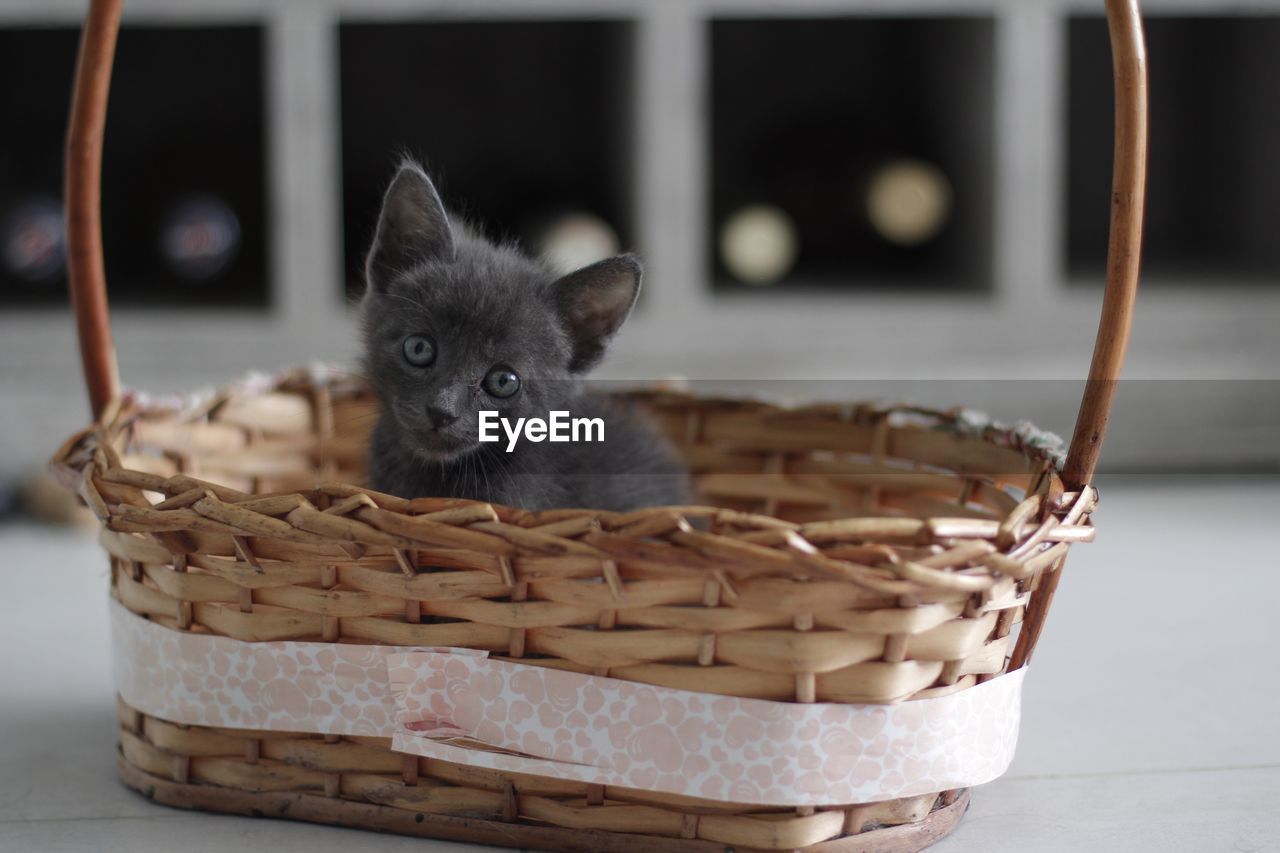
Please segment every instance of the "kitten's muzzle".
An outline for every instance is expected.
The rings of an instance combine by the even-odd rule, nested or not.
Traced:
[[[457,421],[459,417],[458,415],[438,407],[430,406],[425,409],[426,418],[432,430],[437,432],[445,429]]]

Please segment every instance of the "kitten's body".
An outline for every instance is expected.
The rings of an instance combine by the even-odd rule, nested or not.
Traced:
[[[582,375],[601,358],[609,340],[629,312],[639,288],[640,265],[628,256],[611,259],[559,278],[509,246],[496,246],[448,217],[432,185],[417,166],[405,164],[388,191],[368,267],[365,303],[366,372],[382,406],[371,441],[369,472],[372,488],[405,497],[438,496],[467,498],[537,510],[558,507],[586,507],[613,510],[687,502],[687,478],[671,449],[639,412],[583,390]],[[604,421],[604,442],[520,442],[508,453],[507,442],[479,443],[479,412],[492,409],[511,422],[521,417],[547,418],[551,410]],[[488,383],[499,370],[517,377],[518,392],[495,397]],[[421,366],[408,360],[411,339],[430,359]]]

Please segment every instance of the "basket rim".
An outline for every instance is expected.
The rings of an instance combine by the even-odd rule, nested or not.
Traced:
[[[848,581],[890,595],[988,589],[1004,576],[1018,581],[1056,563],[1071,542],[1092,540],[1091,513],[1096,503],[1096,489],[1065,490],[1055,465],[1054,448],[1031,428],[977,421],[965,409],[939,410],[910,405],[878,407],[821,403],[791,407],[742,398],[702,398],[663,387],[628,394],[652,405],[740,406],[768,417],[807,418],[944,434],[948,441],[974,442],[1017,453],[1038,468],[1025,495],[1002,521],[967,518],[882,516],[799,523],[762,514],[702,505],[648,507],[623,513],[583,508],[532,511],[461,498],[400,498],[351,484],[319,481],[312,489],[253,494],[183,474],[166,477],[128,469],[112,446],[135,421],[149,417],[197,423],[236,397],[274,393],[358,395],[364,390],[357,377],[328,368],[311,367],[249,377],[208,394],[162,401],[139,394],[119,397],[95,424],[71,436],[49,463],[57,481],[80,495],[107,529],[123,532],[180,531],[183,523],[196,523],[240,537],[283,536],[304,545],[341,548],[349,557],[366,548],[472,548],[493,558],[504,581],[516,582],[512,561],[522,556],[572,556],[607,562],[645,556],[645,539],[661,538],[664,546],[704,556],[684,561],[691,572],[715,571],[726,577],[770,575],[800,579]],[[824,555],[824,546],[882,539],[943,547],[937,557],[917,562],[850,560]],[[904,471],[967,480],[979,474],[945,470]],[[121,488],[134,492],[131,502],[118,500]],[[142,497],[145,490],[164,497],[159,503]],[[710,525],[714,533],[694,529],[697,524]]]
[[[804,402],[764,393],[734,394],[697,394],[687,389],[687,380],[653,380],[620,380],[618,389],[605,388],[602,393],[659,405],[676,403],[769,412],[782,416],[819,416],[860,423],[886,418],[900,424],[914,418],[929,428],[952,432],[963,438],[981,438],[984,442],[1024,454],[1030,462],[1047,464],[1060,475],[1067,461],[1066,443],[1061,436],[1021,419],[1009,424],[963,404],[944,408],[902,400],[869,399],[846,402],[819,398]],[[232,398],[321,389],[337,398],[356,395],[368,389],[361,374],[330,363],[314,362],[307,365],[284,367],[273,372],[251,371],[217,386],[207,386],[193,391],[154,394],[138,389],[125,389],[93,424],[75,434],[79,436],[98,429],[117,429],[129,418],[165,416],[188,422],[206,418]]]

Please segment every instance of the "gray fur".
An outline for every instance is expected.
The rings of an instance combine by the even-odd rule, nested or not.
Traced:
[[[688,500],[687,476],[671,448],[639,411],[584,390],[583,374],[597,363],[634,304],[640,286],[641,266],[633,255],[618,256],[559,278],[509,245],[496,245],[447,214],[432,183],[417,164],[406,160],[388,190],[366,268],[367,288],[364,300],[365,371],[382,407],[371,439],[369,474],[372,488],[404,497],[437,496],[468,498],[536,510],[567,506],[623,510],[649,505],[681,504]],[[605,424],[604,443],[519,443],[511,454],[500,444],[478,443],[478,412],[496,409],[504,418],[546,417],[551,410],[567,410],[575,417],[603,417]],[[506,400],[489,396],[480,384],[489,370],[500,363],[520,375],[521,390]],[[402,354],[405,337],[423,334],[436,344],[436,362],[427,368],[411,366]],[[437,429],[428,411],[456,416],[457,420]]]

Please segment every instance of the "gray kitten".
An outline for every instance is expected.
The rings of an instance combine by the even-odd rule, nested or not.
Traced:
[[[449,215],[432,183],[417,163],[405,161],[387,191],[366,268],[367,288],[364,299],[365,371],[382,407],[371,440],[369,475],[372,488],[403,497],[438,496],[467,498],[535,510],[569,506],[621,510],[646,506],[687,503],[688,477],[671,448],[637,410],[586,392],[580,378],[600,361],[610,340],[631,311],[639,291],[642,269],[635,256],[611,257],[560,278],[511,246],[497,246]],[[510,453],[506,434],[497,444],[479,442],[480,411],[493,411],[513,425],[519,417],[547,419],[549,411],[568,411],[574,418],[602,418],[604,441],[562,443],[519,441]]]

